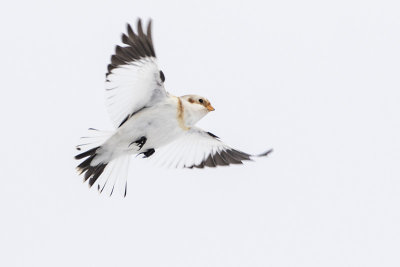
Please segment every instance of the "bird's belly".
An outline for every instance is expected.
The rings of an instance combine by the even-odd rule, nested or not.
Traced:
[[[165,107],[151,108],[135,115],[127,121],[127,123],[120,128],[117,133],[119,141],[118,147],[122,150],[128,150],[132,153],[139,153],[147,150],[148,149],[157,149],[173,141],[181,136],[185,131],[178,122],[176,107],[172,106],[163,106]],[[135,147],[128,147],[131,143],[141,138],[141,137],[145,137],[146,141],[142,148],[138,151]]]
[[[149,123],[145,136],[147,139],[144,149],[149,149],[153,148],[154,149],[159,148],[171,142],[180,137],[184,133],[183,129],[179,127],[179,125],[175,119],[171,121],[171,118],[157,118]]]

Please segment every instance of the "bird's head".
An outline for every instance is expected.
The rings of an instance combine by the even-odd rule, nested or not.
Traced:
[[[187,95],[180,97],[182,98],[191,104],[191,107],[196,110],[202,110],[208,113],[208,112],[216,110],[212,107],[212,106],[209,100],[204,97],[197,95]]]
[[[180,98],[182,98],[194,106],[191,106],[195,109],[203,109],[203,110],[208,112],[216,110],[211,105],[210,100],[209,102],[207,98],[197,95],[185,95]]]
[[[210,101],[204,97],[196,95],[186,95],[181,97],[186,103],[184,104],[187,109],[187,112],[185,112],[185,116],[188,124],[191,125],[195,124],[198,121],[211,111],[215,110],[210,103]]]

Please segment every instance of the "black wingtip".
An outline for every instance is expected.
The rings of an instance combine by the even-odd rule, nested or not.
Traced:
[[[125,64],[129,62],[133,62],[141,59],[147,57],[156,57],[156,56],[151,35],[151,20],[148,21],[146,34],[144,31],[144,24],[140,18],[138,18],[136,24],[132,24],[126,23],[126,34],[122,34],[122,43],[128,46],[118,47],[117,45],[115,53],[111,58],[111,64],[108,65],[106,76],[106,79],[113,69]],[[135,26],[136,28],[136,33],[135,30]]]
[[[142,22],[141,18],[138,18],[137,21],[137,27],[138,35],[142,35],[144,34],[143,31]]]
[[[151,29],[152,25],[152,21],[151,17],[148,21],[146,33],[146,36],[147,34],[150,38],[151,36]]]
[[[130,24],[128,22],[126,25],[126,30],[128,34],[129,37],[132,38],[136,35],[135,34]]]
[[[274,151],[272,150],[274,149],[270,149],[265,152],[258,155],[256,156],[259,157],[263,157],[267,156]]]

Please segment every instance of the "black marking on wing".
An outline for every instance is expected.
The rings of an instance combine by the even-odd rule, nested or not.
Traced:
[[[274,151],[272,150],[274,149],[270,149],[265,152],[258,155],[256,156],[260,157],[264,157],[267,156]]]
[[[122,42],[128,46],[121,47],[117,45],[115,49],[115,54],[111,58],[111,63],[108,65],[106,77],[116,68],[121,65],[136,61],[142,58],[149,57],[157,57],[154,50],[151,32],[151,20],[149,20],[146,33],[143,31],[141,18],[137,20],[137,33],[134,32],[129,24],[127,24],[127,35],[122,33]]]
[[[261,154],[257,155],[251,155],[241,151],[234,149],[227,149],[215,153],[210,155],[206,158],[199,164],[186,167],[187,168],[201,168],[208,167],[227,166],[233,164],[243,164],[243,161],[252,161],[252,157],[263,157],[269,155],[273,150],[271,149]]]
[[[160,78],[163,83],[165,81],[165,77],[164,73],[160,70]]]
[[[208,135],[214,138],[219,139],[219,137],[214,134],[210,132],[207,132]]]
[[[136,111],[131,114],[127,115],[122,121],[118,127],[119,128],[126,123],[126,120],[127,122],[129,118],[130,118],[139,112],[146,108],[147,107],[142,107],[142,108]]]
[[[123,120],[118,127],[118,128],[122,126],[131,116],[131,114],[130,114],[126,116],[124,120],[123,118]]]

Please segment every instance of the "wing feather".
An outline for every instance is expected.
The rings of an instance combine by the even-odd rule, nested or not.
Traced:
[[[165,147],[158,150],[156,154],[151,159],[158,162],[161,157],[164,161],[164,165],[171,167],[184,168],[203,168],[208,167],[213,168],[219,166],[227,166],[233,164],[241,164],[245,161],[251,161],[256,157],[264,157],[273,151],[271,149],[259,155],[252,155],[230,147],[221,141],[218,137],[213,134],[196,127],[192,127],[185,135]]]
[[[121,46],[117,45],[115,49],[115,54],[111,56],[111,63],[107,66],[106,83],[106,104],[113,124],[118,128],[134,113],[146,107],[149,107],[164,99],[167,95],[164,86],[164,77],[161,77],[161,72],[158,66],[153,44],[151,33],[151,20],[147,26],[147,32],[143,32],[142,21],[139,19],[137,23],[137,34],[133,31],[131,25],[127,24],[127,34],[122,34],[122,43],[128,46]]]

